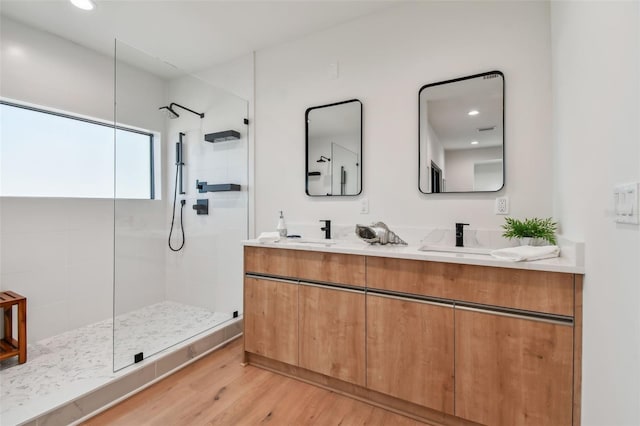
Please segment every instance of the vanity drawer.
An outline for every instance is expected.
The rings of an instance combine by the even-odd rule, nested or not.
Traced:
[[[573,274],[445,263],[377,257],[368,257],[366,270],[368,287],[385,290],[504,307],[573,317],[573,302],[574,278]]]
[[[245,272],[250,273],[262,274],[283,277],[289,277],[301,280],[351,285],[365,287],[365,256],[321,252],[255,247],[246,246],[245,251]]]

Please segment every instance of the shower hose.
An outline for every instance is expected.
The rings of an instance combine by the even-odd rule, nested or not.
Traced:
[[[176,167],[174,190],[173,206],[172,211],[172,217],[170,231],[168,240],[168,244],[170,249],[175,252],[180,251],[184,247],[185,243],[185,236],[183,224],[183,209],[185,204],[185,200],[181,200],[180,219],[180,227],[182,238],[182,243],[178,248],[174,248],[171,243],[171,239],[174,226],[175,216],[175,211],[177,195],[178,174],[178,170],[180,166],[177,162]]]

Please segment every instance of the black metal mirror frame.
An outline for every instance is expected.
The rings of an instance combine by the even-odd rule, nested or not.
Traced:
[[[427,84],[421,87],[418,94],[418,109],[419,113],[418,118],[418,188],[421,193],[429,195],[438,194],[464,194],[489,193],[498,192],[504,188],[506,180],[505,139],[505,80],[504,75],[501,71],[496,70],[472,75],[434,83]],[[420,99],[422,91],[430,87],[458,82],[484,76],[494,75],[497,74],[502,78],[502,162],[502,186],[494,191],[461,191],[439,192],[424,192],[420,186],[421,178],[422,174],[428,172],[421,167],[421,131],[422,107]]]
[[[339,197],[357,196],[362,193],[363,183],[363,103],[358,99],[351,99],[349,100],[323,105],[308,108],[305,112],[305,191],[307,196],[314,197],[330,197],[334,196]],[[360,107],[360,156],[358,168],[360,182],[360,186],[358,192],[354,194],[328,194],[322,195],[309,193],[309,179],[310,174],[309,167],[309,115],[311,111],[318,109],[332,107],[347,104],[347,103],[357,102]]]

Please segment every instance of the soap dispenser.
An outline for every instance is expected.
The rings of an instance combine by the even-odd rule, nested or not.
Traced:
[[[286,238],[287,236],[287,229],[284,217],[282,211],[280,211],[280,216],[278,221],[277,228],[276,228],[281,238]]]

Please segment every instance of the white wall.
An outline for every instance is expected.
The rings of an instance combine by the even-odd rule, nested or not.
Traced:
[[[513,216],[548,216],[552,214],[551,172],[541,173],[551,162],[550,114],[549,5],[543,2],[425,2],[399,6],[292,42],[256,52],[256,232],[275,229],[278,210],[283,210],[289,222],[307,222],[321,236],[317,220],[328,219],[345,224],[382,220],[391,225],[452,227],[456,221],[468,222],[477,227],[496,228],[503,223],[503,217],[492,214],[496,195],[423,195],[418,192],[418,90],[425,84],[496,69],[504,71],[506,84],[506,187],[501,193],[509,195]],[[364,120],[363,193],[360,197],[335,199],[306,197],[304,189],[305,133],[304,112],[307,108],[354,98],[362,100]],[[370,215],[359,215],[359,199],[367,197],[370,202]],[[339,78],[329,78],[329,65],[337,60],[339,64]]]
[[[45,198],[1,198],[0,203],[0,239],[1,255],[0,288],[13,290],[28,297],[29,307],[28,340],[32,342],[67,330],[110,317],[113,309],[113,252],[114,200]],[[0,88],[0,96],[107,120],[114,119],[113,60],[62,39],[2,17],[0,44],[2,58]],[[160,129],[164,121],[156,112],[164,94],[162,82],[134,69],[129,69],[120,81],[124,90],[118,100],[131,107],[129,116],[125,110],[119,110],[118,122],[150,129]],[[135,221],[141,215],[136,209],[153,210],[153,202],[137,202],[133,208],[120,200],[115,211],[120,230],[146,229],[159,220]],[[123,261],[116,273],[125,272],[127,258],[141,255],[155,265],[159,253],[144,243],[131,252],[117,251]],[[129,306],[149,303],[147,299],[157,300],[159,294],[148,294],[148,287],[128,287]],[[153,269],[147,274],[138,270],[128,276],[143,280],[164,279],[164,268],[155,268],[161,270],[161,276]],[[118,236],[117,242],[123,243],[122,237],[133,236],[129,232]],[[118,248],[127,248],[128,244],[119,244]],[[158,208],[160,213],[164,219],[164,209]],[[145,110],[154,114],[140,113]]]
[[[491,191],[501,187],[503,182],[503,162],[500,160],[491,160],[474,164],[474,182],[473,184],[474,190],[483,191]]]
[[[582,425],[640,425],[640,243],[639,226],[614,224],[613,210],[613,184],[640,181],[640,10],[638,2],[553,2],[551,7],[554,132],[556,178],[554,184],[555,212],[560,221],[564,235],[575,240],[583,240],[586,245],[584,295]]]
[[[456,150],[451,150],[445,151],[444,159],[446,184],[446,191],[467,191],[474,186],[474,164],[480,162],[491,160],[498,160],[502,158],[502,147],[489,147],[485,148]],[[499,185],[494,185],[494,187],[499,187]]]

